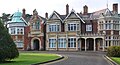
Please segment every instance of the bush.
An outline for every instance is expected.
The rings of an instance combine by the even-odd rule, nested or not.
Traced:
[[[6,28],[5,28],[1,22],[0,20],[0,62],[10,60],[15,58],[19,56],[19,53],[14,42],[11,37]]]
[[[111,57],[120,57],[120,46],[112,46],[108,48],[107,51],[107,55]]]

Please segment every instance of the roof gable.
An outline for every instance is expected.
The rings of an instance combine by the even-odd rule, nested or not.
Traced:
[[[81,17],[75,12],[76,11],[72,9],[70,13],[68,14],[64,20],[65,21],[67,19],[72,18],[70,19],[76,18],[80,19],[83,23],[85,23]]]
[[[106,16],[112,16],[113,15],[111,11],[107,8],[104,14]]]
[[[54,10],[52,14],[48,19],[48,20],[53,19],[59,19],[61,22],[62,20],[59,14],[55,11]]]
[[[42,23],[45,23],[46,19],[41,16],[39,16],[37,10],[35,10],[37,9],[33,10],[33,14],[30,19],[29,22],[34,22],[38,21]]]

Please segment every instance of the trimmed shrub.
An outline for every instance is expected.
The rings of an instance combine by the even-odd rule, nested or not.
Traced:
[[[120,46],[112,46],[108,48],[107,51],[107,56],[114,57],[120,57]]]
[[[18,57],[19,55],[19,53],[14,42],[11,37],[7,30],[1,22],[0,20],[0,62],[1,62],[13,59]]]

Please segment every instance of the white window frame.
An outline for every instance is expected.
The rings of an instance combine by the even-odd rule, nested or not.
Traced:
[[[24,34],[24,28],[17,28],[17,34]]]
[[[49,48],[55,48],[56,46],[56,39],[54,38],[50,38],[49,41]]]
[[[23,48],[23,42],[16,42],[17,49],[18,48]]]
[[[58,41],[58,48],[66,48],[66,39],[64,38],[59,38]]]
[[[79,25],[80,27],[79,23],[69,23],[68,26],[68,31],[78,31],[79,29]]]
[[[16,34],[16,28],[10,28],[10,34]]]
[[[92,31],[92,24],[88,24],[90,25],[86,25],[86,31]]]
[[[60,30],[60,25],[58,24],[49,24],[48,28],[49,32],[59,32]]]
[[[76,46],[76,38],[68,38],[68,47],[71,48],[75,48]]]
[[[42,24],[38,21],[37,21],[33,23],[32,24],[32,29],[35,30],[40,30],[40,25]],[[39,23],[39,24],[38,25],[38,23]]]

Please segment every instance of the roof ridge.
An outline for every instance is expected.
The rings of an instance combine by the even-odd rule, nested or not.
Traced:
[[[104,9],[103,9],[93,12],[93,13],[102,11],[108,9],[106,8]]]

